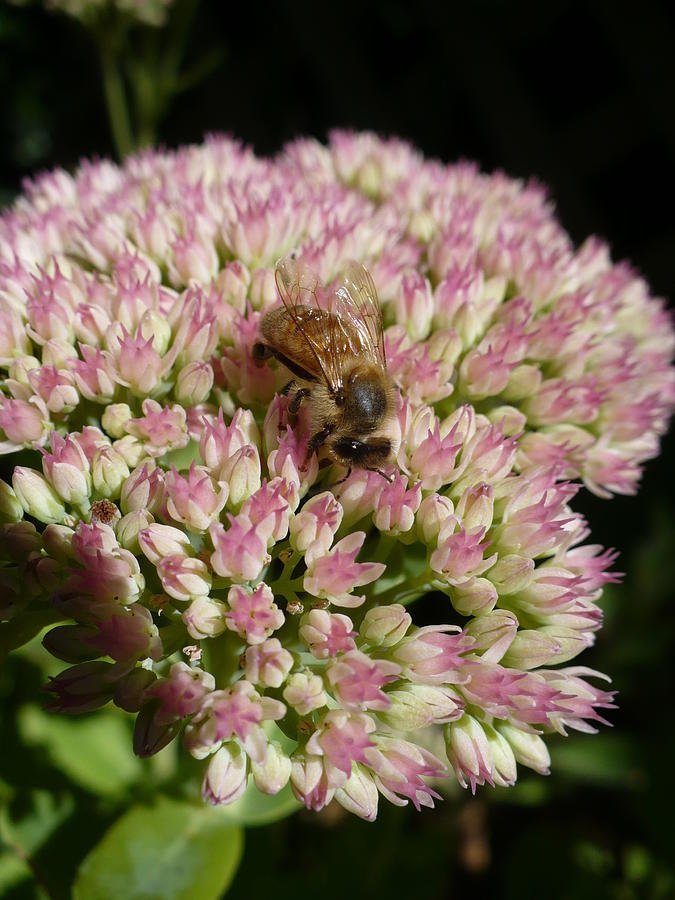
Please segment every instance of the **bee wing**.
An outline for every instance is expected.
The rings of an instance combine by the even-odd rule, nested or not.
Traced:
[[[353,348],[355,353],[368,356],[386,369],[386,361],[382,317],[376,289],[371,276],[363,265],[351,259],[345,266],[343,277],[335,292],[335,311],[339,318],[348,322],[348,331],[354,331],[358,336],[358,347]]]
[[[275,275],[277,287],[284,306],[310,354],[313,365],[306,367],[321,373],[321,377],[332,392],[339,392],[343,385],[341,358],[345,351],[344,340],[336,335],[335,316],[331,314],[331,301],[316,274],[300,261],[292,257],[281,258],[276,266]]]

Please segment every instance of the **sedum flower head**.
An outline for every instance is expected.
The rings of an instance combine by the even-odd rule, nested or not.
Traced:
[[[613,265],[606,247],[594,238],[575,250],[541,189],[463,164],[447,166],[425,160],[404,143],[338,131],[327,147],[301,139],[269,161],[222,137],[173,152],[143,152],[119,167],[103,161],[38,176],[0,222],[0,451],[22,462],[0,486],[2,620],[17,620],[51,604],[64,619],[44,639],[49,652],[69,665],[49,684],[53,710],[84,712],[112,702],[136,716],[134,751],[147,757],[177,738],[204,766],[203,798],[210,803],[233,803],[247,787],[272,795],[288,785],[307,808],[319,810],[333,799],[366,820],[375,819],[379,796],[395,804],[434,805],[438,779],[454,777],[463,786],[514,784],[520,765],[547,773],[546,733],[593,730],[613,701],[596,672],[569,663],[594,640],[602,620],[599,599],[615,557],[587,541],[587,524],[569,507],[581,480],[600,495],[635,491],[643,462],[655,454],[673,404],[673,331],[663,305],[625,264]],[[252,352],[262,314],[276,301],[274,261],[293,249],[326,281],[352,256],[368,265],[381,296],[389,369],[400,391],[394,428],[401,443],[392,482],[358,468],[347,478],[321,454],[304,465],[309,435],[302,419],[291,427],[280,368],[256,365]],[[414,602],[433,590],[447,598],[442,621],[421,626]]]

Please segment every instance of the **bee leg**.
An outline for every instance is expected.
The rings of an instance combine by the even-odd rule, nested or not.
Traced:
[[[311,392],[308,388],[303,388],[296,391],[289,404],[288,411],[292,414],[297,414],[303,401],[310,396]]]
[[[341,484],[347,480],[350,476],[352,471],[351,465],[347,470],[347,472],[342,478],[328,486],[329,490]]]
[[[305,459],[303,464],[303,468],[306,468],[312,455],[316,452],[326,439],[332,432],[335,427],[331,422],[320,431],[314,434],[309,440]]]
[[[395,479],[395,474],[392,473],[391,475],[386,473],[382,470],[376,468],[366,467],[368,471],[372,471],[375,472],[385,479],[390,485]]]
[[[294,386],[295,384],[295,380],[291,379],[283,388],[280,392],[282,396],[286,396]]]
[[[258,367],[262,367],[267,359],[268,359],[274,355],[268,346],[261,342],[257,342],[253,344],[251,352],[254,362]]]

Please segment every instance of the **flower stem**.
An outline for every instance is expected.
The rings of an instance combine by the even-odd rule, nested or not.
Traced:
[[[113,43],[101,36],[99,44],[104,90],[110,126],[117,154],[121,160],[134,150],[134,144],[123,81]]]
[[[407,605],[423,594],[432,589],[432,586],[429,580],[429,572],[426,570],[419,575],[413,578],[404,578],[401,582],[382,592],[374,595],[372,599],[378,603],[378,605],[383,605],[403,602],[404,598],[410,597],[403,605]]]

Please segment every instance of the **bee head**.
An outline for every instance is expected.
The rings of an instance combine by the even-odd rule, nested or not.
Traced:
[[[386,437],[374,437],[365,440],[349,437],[339,437],[332,442],[331,449],[340,462],[349,467],[353,466],[368,469],[378,469],[391,462],[392,450],[392,441]]]

